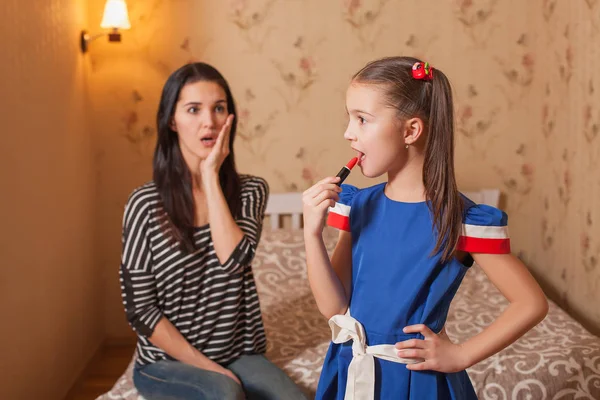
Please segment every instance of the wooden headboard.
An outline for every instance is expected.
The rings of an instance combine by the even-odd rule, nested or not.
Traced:
[[[291,216],[292,226],[293,229],[299,229],[301,226],[301,219],[303,206],[302,201],[302,192],[291,192],[287,193],[280,193],[270,194],[268,202],[266,207],[265,214],[269,216],[271,229],[281,229],[280,216]],[[498,207],[500,196],[500,190],[496,189],[483,189],[479,191],[473,191],[461,192],[467,197],[478,204],[483,204]]]
[[[265,213],[270,217],[271,229],[278,229],[281,227],[280,222],[280,217],[286,215],[290,215],[292,220],[292,229],[299,229],[301,226],[301,219],[303,207],[302,198],[302,192],[290,192],[288,193],[280,193],[270,194],[266,208]]]

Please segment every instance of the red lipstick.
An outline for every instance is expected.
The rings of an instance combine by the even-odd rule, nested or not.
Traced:
[[[358,162],[358,158],[354,157],[340,170],[336,176],[340,178],[340,180],[336,185],[340,186],[349,175],[352,169],[356,164]]]

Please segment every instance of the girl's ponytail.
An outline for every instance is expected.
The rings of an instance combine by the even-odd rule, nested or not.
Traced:
[[[443,260],[448,261],[454,254],[462,229],[463,205],[456,183],[454,169],[454,118],[452,92],[450,84],[446,76],[440,70],[435,70],[433,78],[428,84],[432,85],[431,92],[431,102],[423,174],[424,184],[438,234],[435,251],[441,251]]]

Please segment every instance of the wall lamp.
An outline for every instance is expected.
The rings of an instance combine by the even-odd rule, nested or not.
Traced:
[[[107,29],[111,31],[93,35],[90,35],[87,31],[83,30],[80,35],[80,44],[82,53],[86,53],[90,42],[105,35],[108,35],[108,42],[121,42],[121,34],[119,30],[131,29],[127,7],[125,0],[107,0],[105,4],[103,17],[100,28]]]

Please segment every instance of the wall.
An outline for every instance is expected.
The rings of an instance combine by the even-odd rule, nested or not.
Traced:
[[[0,6],[3,19],[0,29],[0,49],[3,55],[0,65],[0,118],[3,132],[0,150],[2,193],[0,212],[3,228],[0,232],[0,253],[3,259],[0,274],[0,314],[2,318],[0,340],[2,344],[0,399],[62,399],[103,338],[99,271],[93,257],[94,247],[94,230],[93,223],[95,187],[93,179],[91,135],[87,125],[85,61],[78,50],[78,36],[87,19],[85,2],[77,0],[48,0],[41,2],[25,2],[18,0],[4,0]]]
[[[324,175],[335,174],[352,154],[342,137],[345,125],[344,96],[350,76],[369,60],[386,55],[406,54],[424,58],[447,73],[453,82],[457,104],[457,174],[462,188],[500,187],[505,194],[504,206],[509,214],[515,252],[525,260],[550,295],[595,333],[600,333],[600,308],[590,306],[599,294],[600,212],[592,203],[599,193],[600,173],[598,166],[600,113],[592,107],[598,103],[598,78],[591,73],[598,65],[597,43],[600,27],[600,7],[597,0],[556,1],[466,0],[436,3],[436,8],[409,0],[317,0],[153,1],[129,0],[133,29],[125,34],[122,46],[105,46],[94,56],[92,78],[95,96],[94,135],[101,139],[95,153],[99,168],[101,260],[106,288],[106,321],[108,335],[120,336],[129,332],[123,317],[116,274],[119,260],[120,221],[127,196],[133,188],[150,179],[152,150],[155,138],[154,118],[161,87],[169,74],[185,62],[202,59],[217,66],[229,80],[239,107],[240,134],[236,143],[237,159],[241,171],[261,175],[269,181],[272,192],[303,190]],[[349,181],[361,186],[372,183],[354,173]],[[101,0],[91,0],[92,8],[101,8]]]

